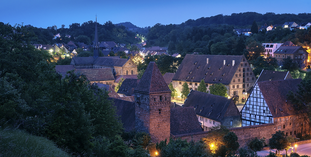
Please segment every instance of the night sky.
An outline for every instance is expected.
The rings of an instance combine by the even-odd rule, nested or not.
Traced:
[[[107,21],[112,21],[114,24],[122,22],[131,22],[140,27],[152,26],[157,23],[166,24],[179,24],[188,20],[189,19],[196,19],[202,17],[206,17],[213,16],[218,14],[229,15],[232,13],[249,12],[256,12],[260,13],[273,12],[278,14],[283,13],[292,13],[296,14],[301,13],[311,13],[311,0],[125,0],[42,0],[1,0],[0,5],[0,22],[8,23],[12,25],[18,24],[31,25],[44,28],[55,25],[59,28],[64,23],[66,28],[73,23],[82,23],[91,20],[95,20],[95,16],[98,15],[98,22],[103,24]]]

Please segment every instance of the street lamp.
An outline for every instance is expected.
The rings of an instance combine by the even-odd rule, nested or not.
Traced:
[[[297,150],[298,145],[296,144],[294,145],[295,149],[295,153]]]
[[[158,151],[155,151],[155,155],[158,156]]]

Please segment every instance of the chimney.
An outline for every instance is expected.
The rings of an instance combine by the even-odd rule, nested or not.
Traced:
[[[235,60],[232,60],[232,66],[236,65],[235,64]]]
[[[207,65],[209,62],[209,58],[207,58]]]
[[[223,60],[223,65],[225,65],[226,64],[226,60]]]

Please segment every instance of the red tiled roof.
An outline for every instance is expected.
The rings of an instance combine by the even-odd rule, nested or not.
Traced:
[[[114,77],[110,68],[103,68],[101,69],[76,69],[76,72],[79,73],[83,74],[87,77],[89,81],[103,81],[114,80]]]
[[[138,75],[120,75],[116,77],[115,82],[116,83],[117,83],[122,79],[120,78],[127,79],[138,79],[137,76]]]
[[[174,73],[165,73],[163,76],[164,79],[168,86],[170,83],[171,83],[174,76]]]
[[[152,93],[156,93],[160,92],[162,93],[167,92],[171,92],[163,77],[160,72],[160,71],[156,65],[156,63],[154,62],[150,62],[143,75],[138,85],[135,90],[135,92],[144,93],[148,93],[146,94]]]
[[[204,79],[205,83],[210,83],[214,84],[217,83],[221,83],[226,85],[230,84],[231,81],[240,64],[240,63],[244,57],[243,55],[236,56],[232,55],[195,55],[187,54],[179,67],[172,80],[180,81],[199,82],[203,79]],[[234,61],[234,67],[232,64]],[[207,62],[208,59],[208,64]],[[225,66],[224,64],[225,61]]]
[[[282,80],[288,79],[292,79],[291,74],[287,71],[282,72],[278,71],[268,70],[263,70],[260,75],[258,79],[257,78],[257,82],[269,81]]]
[[[123,95],[130,96],[134,94],[134,90],[137,86],[139,82],[139,80],[137,79],[125,79],[122,84],[118,91],[118,93],[125,94]]]
[[[300,79],[291,79],[287,80],[271,81],[260,82],[258,83],[259,87],[273,117],[280,117],[298,114],[295,111],[291,102],[287,100],[287,95],[290,91],[295,92],[296,92],[298,88],[298,84],[303,80]]]
[[[201,132],[202,130],[202,129],[197,118],[195,113],[193,107],[180,107],[176,108],[171,108],[170,113],[171,111],[170,120],[170,126],[171,134],[175,135],[182,134],[190,133]]]
[[[281,46],[273,53],[276,54],[293,54],[297,52],[298,50],[302,50],[306,51],[300,46]]]
[[[116,108],[116,112],[118,116],[119,116],[122,123],[123,123],[123,127],[126,132],[129,132],[134,130],[135,128],[135,104],[133,102],[125,101],[120,99],[108,98],[114,103],[112,103]]]
[[[221,122],[225,116],[226,113],[229,106],[235,106],[237,112],[233,113],[235,116],[239,116],[239,112],[234,103],[232,99],[228,99],[225,97],[210,94],[193,90],[192,90],[188,96],[184,104],[185,107],[194,107],[195,109],[195,113],[198,115],[211,119],[216,121]]]

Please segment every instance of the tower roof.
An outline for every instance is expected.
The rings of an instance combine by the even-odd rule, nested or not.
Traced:
[[[164,93],[171,92],[163,77],[155,63],[156,62],[150,62],[143,75],[138,85],[135,90],[135,92],[150,94],[153,93]]]

